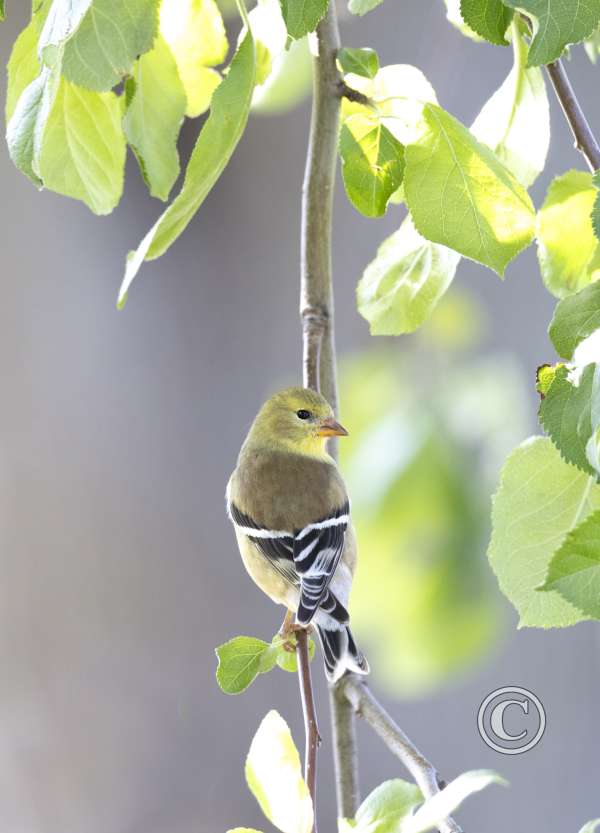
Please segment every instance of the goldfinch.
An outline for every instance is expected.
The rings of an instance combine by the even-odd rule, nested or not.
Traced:
[[[322,648],[327,679],[334,683],[348,670],[362,674],[369,673],[368,663],[356,645],[348,625],[347,604],[356,563],[356,538],[350,519],[350,505],[344,482],[335,462],[326,450],[328,437],[348,435],[346,431],[335,419],[330,405],[320,394],[305,388],[293,387],[275,394],[264,404],[254,421],[239,454],[237,466],[228,483],[226,495],[228,515],[233,524],[243,562],[252,579],[274,602],[288,608],[283,629],[293,630],[292,617],[295,612],[295,624],[303,628],[314,622]]]

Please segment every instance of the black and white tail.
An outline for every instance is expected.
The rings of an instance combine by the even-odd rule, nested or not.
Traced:
[[[329,682],[334,683],[347,671],[365,675],[370,671],[368,662],[356,644],[349,627],[345,625],[337,625],[331,629],[321,624],[317,623],[317,629],[324,658],[326,675]]]

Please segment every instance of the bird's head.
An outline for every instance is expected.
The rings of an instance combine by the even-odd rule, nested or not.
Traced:
[[[331,407],[324,397],[312,390],[300,387],[293,387],[281,391],[272,396],[262,407],[254,422],[250,436],[252,440],[273,446],[279,446],[297,452],[319,457],[326,456],[326,441],[329,437],[346,436],[348,432],[336,421]]]

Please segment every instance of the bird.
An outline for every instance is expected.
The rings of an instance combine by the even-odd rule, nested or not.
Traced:
[[[272,601],[285,607],[287,612],[280,632],[288,636],[295,630],[314,625],[321,645],[327,680],[333,684],[347,672],[369,674],[368,662],[357,646],[349,626],[348,601],[357,559],[356,535],[350,518],[350,504],[346,487],[338,466],[327,450],[327,439],[348,433],[336,419],[332,407],[322,395],[309,388],[289,387],[276,393],[267,400],[254,420],[239,453],[237,464],[226,488],[227,513],[233,525],[243,563],[251,578]]]

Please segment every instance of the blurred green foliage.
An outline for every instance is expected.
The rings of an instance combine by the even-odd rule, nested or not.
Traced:
[[[379,681],[393,694],[414,695],[435,689],[487,653],[500,634],[500,597],[485,557],[490,496],[505,454],[526,434],[527,421],[525,384],[512,361],[504,355],[473,356],[473,349],[479,346],[481,313],[466,296],[453,293],[441,302],[429,323],[418,333],[413,354],[398,351],[397,346],[370,351],[344,363],[341,382],[344,421],[352,433],[340,446],[342,464],[353,500],[353,514],[360,542],[360,562],[351,602],[352,617]]]

